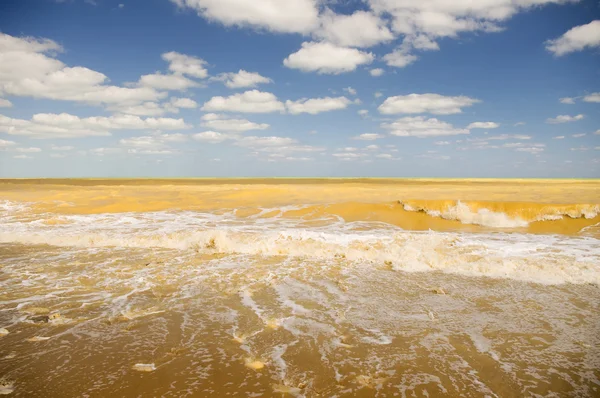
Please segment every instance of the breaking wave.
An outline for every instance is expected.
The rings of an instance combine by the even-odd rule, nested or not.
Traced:
[[[46,218],[27,219],[4,217],[5,222],[0,223],[0,243],[38,244],[82,248],[157,248],[177,250],[176,256],[224,254],[294,258],[304,261],[327,263],[358,262],[400,271],[415,272],[436,271],[463,275],[513,279],[543,283],[600,283],[600,241],[594,238],[506,233],[473,233],[420,231],[406,231],[391,224],[364,221],[350,222],[334,217],[322,220],[321,224],[312,225],[301,219],[269,218],[241,218],[232,213],[220,214],[180,211],[164,212],[79,215],[50,215]]]
[[[465,224],[472,224],[495,228],[518,228],[527,227],[530,223],[544,221],[556,221],[568,217],[572,219],[592,219],[600,215],[600,205],[594,204],[579,204],[563,205],[508,202],[449,201],[430,201],[411,200],[407,201],[399,201],[405,210],[411,212],[421,212],[433,217],[437,217],[448,220],[455,220]]]

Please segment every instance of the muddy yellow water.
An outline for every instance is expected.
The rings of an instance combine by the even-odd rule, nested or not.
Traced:
[[[248,396],[347,397],[445,397],[600,396],[600,180],[247,180],[0,180],[0,394],[18,397],[194,397]]]

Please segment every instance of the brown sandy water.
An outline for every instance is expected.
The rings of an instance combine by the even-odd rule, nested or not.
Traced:
[[[600,242],[598,210],[599,181],[445,180],[13,180],[0,182],[0,329],[0,392],[21,397],[125,397],[304,396],[308,397],[397,396],[599,396],[600,390]]]

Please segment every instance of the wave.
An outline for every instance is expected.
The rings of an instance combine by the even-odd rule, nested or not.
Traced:
[[[433,217],[437,217],[442,219],[459,221],[464,224],[472,224],[496,228],[520,228],[529,226],[532,222],[557,221],[567,217],[574,219],[582,218],[588,220],[595,219],[600,213],[600,204],[568,204],[564,205],[510,202],[457,201],[442,201],[408,200],[399,202],[407,212],[421,212]]]
[[[306,226],[303,220],[275,218],[240,219],[234,215],[191,212],[155,212],[141,213],[59,216],[60,223],[47,224],[39,220],[0,223],[0,243],[36,244],[78,248],[157,248],[177,250],[174,256],[217,255],[268,256],[274,258],[280,257],[322,263],[361,263],[406,272],[438,272],[512,279],[542,283],[600,283],[600,241],[591,237],[568,237],[556,235],[543,235],[496,233],[420,232],[403,230],[392,225],[378,222],[347,222],[343,220],[330,220],[324,225]]]

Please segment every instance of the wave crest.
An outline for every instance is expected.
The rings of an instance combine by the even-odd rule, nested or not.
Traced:
[[[407,212],[423,212],[430,216],[451,220],[459,221],[464,224],[472,224],[496,228],[518,228],[527,227],[531,222],[550,221],[556,221],[566,217],[574,219],[582,218],[591,219],[597,217],[600,212],[600,205],[594,204],[571,204],[563,205],[528,203],[510,202],[449,201],[433,201],[409,200],[399,202]]]

